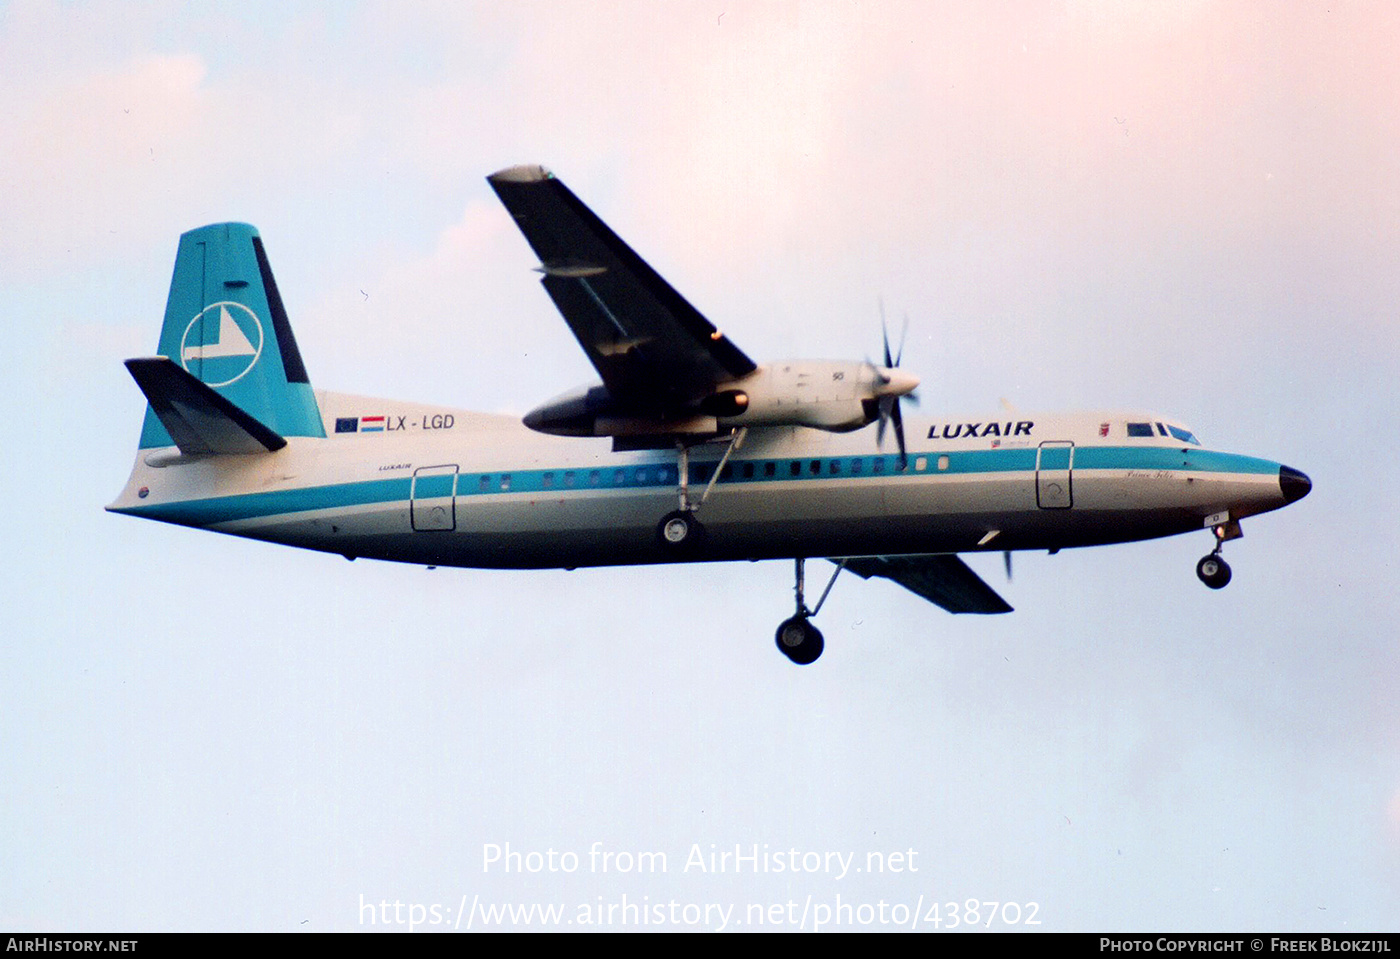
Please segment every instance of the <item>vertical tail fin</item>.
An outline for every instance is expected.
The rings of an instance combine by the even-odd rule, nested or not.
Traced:
[[[281,436],[325,436],[322,419],[258,232],[248,224],[228,223],[202,227],[181,235],[158,351],[252,417]],[[140,440],[141,449],[175,445],[174,440],[149,405]]]

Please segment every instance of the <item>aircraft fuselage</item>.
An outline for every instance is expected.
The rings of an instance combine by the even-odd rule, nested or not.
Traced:
[[[1301,495],[1285,467],[1271,461],[1205,449],[1169,435],[1126,436],[1127,422],[1160,423],[1162,418],[1140,413],[1025,414],[910,420],[907,468],[901,471],[897,454],[878,448],[871,432],[835,433],[802,427],[754,428],[731,456],[701,511],[707,535],[703,550],[681,557],[655,537],[657,519],[678,505],[678,458],[674,450],[613,451],[610,440],[553,437],[528,430],[512,418],[317,392],[327,437],[293,437],[279,451],[246,456],[183,457],[174,448],[144,452],[114,511],[343,555],[432,565],[493,568],[573,567],[687,561],[1066,548],[1153,538],[1196,530],[1281,507]],[[688,483],[693,498],[707,485],[724,445],[707,444],[690,450]]]

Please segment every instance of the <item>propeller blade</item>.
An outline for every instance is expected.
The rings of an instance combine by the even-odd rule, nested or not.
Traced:
[[[902,422],[901,407],[896,396],[892,405],[890,418],[893,423],[896,438],[899,449],[900,458],[899,462],[901,471],[907,469],[907,457],[904,431]]]
[[[912,390],[919,380],[890,372],[897,369],[900,364],[909,326],[909,316],[905,313],[897,352],[892,354],[883,302],[880,296],[877,300],[881,319],[884,368],[875,370],[876,377],[882,386],[890,386],[899,380],[895,390],[909,391],[902,394],[917,404],[918,400]],[[879,395],[878,410],[877,444],[882,447],[887,425],[892,422],[899,451],[899,467],[901,471],[907,469],[908,461],[899,391]]]
[[[1012,554],[1010,550],[1005,550],[1003,553],[1006,575],[1008,583],[1012,581]]]

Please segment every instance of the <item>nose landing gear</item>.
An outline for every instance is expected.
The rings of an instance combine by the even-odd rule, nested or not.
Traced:
[[[1238,538],[1243,535],[1238,520],[1228,520],[1212,527],[1212,531],[1216,539],[1216,545],[1212,552],[1198,562],[1196,570],[1197,576],[1209,588],[1217,590],[1224,588],[1231,580],[1232,576],[1231,568],[1221,555],[1223,543],[1228,540]]]
[[[1198,562],[1196,571],[1198,576],[1204,584],[1213,589],[1221,589],[1230,582],[1232,575],[1231,568],[1219,554],[1218,550],[1206,556]]]

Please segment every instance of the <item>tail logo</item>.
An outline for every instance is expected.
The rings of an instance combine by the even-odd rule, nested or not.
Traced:
[[[242,378],[256,365],[264,344],[263,328],[256,314],[245,305],[231,301],[210,304],[192,319],[183,334],[180,350],[181,367],[213,387],[227,386]]]

